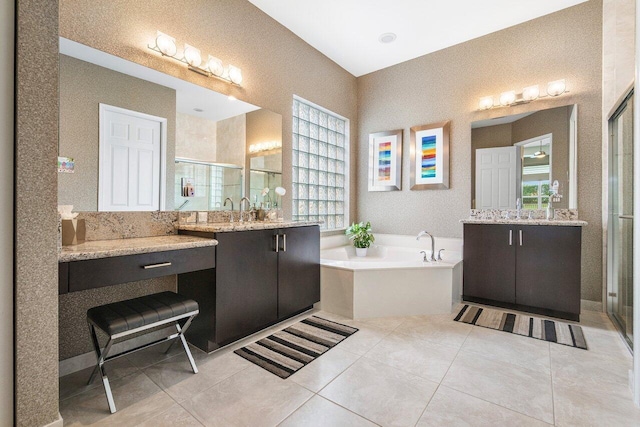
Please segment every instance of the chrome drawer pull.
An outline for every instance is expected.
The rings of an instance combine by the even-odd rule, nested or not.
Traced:
[[[520,246],[523,246],[523,231],[521,230],[519,230],[519,234]]]
[[[513,230],[509,230],[509,246],[512,246],[513,242]]]
[[[278,253],[280,249],[279,246],[280,246],[279,243],[280,239],[279,241],[280,236],[281,235],[277,234],[273,237],[275,237],[275,252]]]
[[[170,262],[163,262],[165,263],[161,263],[148,265],[143,266],[144,269],[151,269],[170,266],[173,264]]]
[[[286,234],[281,235],[283,236],[283,251],[286,252]]]

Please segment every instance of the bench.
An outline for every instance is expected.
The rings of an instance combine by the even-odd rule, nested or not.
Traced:
[[[87,383],[91,384],[99,370],[100,371],[109,407],[111,413],[115,413],[116,409],[105,367],[105,362],[160,343],[173,340],[167,351],[179,338],[189,360],[194,374],[198,371],[184,335],[194,318],[199,312],[198,303],[181,295],[167,291],[91,308],[87,312],[87,319],[90,333],[97,359],[97,363]],[[175,325],[177,332],[166,337],[138,347],[109,356],[112,345],[131,335],[171,323]],[[96,332],[96,328],[107,334],[108,340],[105,346],[101,349]],[[180,321],[185,321],[181,326]]]

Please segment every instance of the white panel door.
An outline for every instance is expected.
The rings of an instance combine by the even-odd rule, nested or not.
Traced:
[[[476,149],[476,209],[515,209],[519,191],[521,176],[521,147],[511,146],[507,147]]]
[[[162,152],[163,127],[166,126],[166,119],[160,118],[101,104],[100,129],[99,193],[99,211],[152,211],[161,209],[161,197],[164,192]]]

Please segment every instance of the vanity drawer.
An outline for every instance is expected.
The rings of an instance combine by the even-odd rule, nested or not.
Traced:
[[[68,291],[72,292],[124,283],[200,270],[215,268],[215,247],[196,248],[113,257],[81,261],[68,262]]]

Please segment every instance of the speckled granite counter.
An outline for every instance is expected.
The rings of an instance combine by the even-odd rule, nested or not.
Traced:
[[[322,224],[317,221],[293,221],[271,222],[261,222],[257,221],[251,222],[246,222],[222,223],[178,224],[176,228],[179,230],[189,231],[208,232],[212,233],[219,232],[229,232],[238,231],[257,230],[283,228],[297,227],[318,225]]]
[[[555,226],[577,226],[581,227],[589,224],[585,221],[579,220],[563,220],[529,219],[481,219],[469,218],[467,219],[460,220],[461,223],[466,224],[503,224],[526,225]]]
[[[215,246],[218,242],[213,239],[181,235],[172,235],[168,236],[161,236],[121,239],[88,241],[81,244],[69,246],[63,246],[59,253],[58,258],[59,262],[67,262],[121,256],[164,251],[202,247]]]

